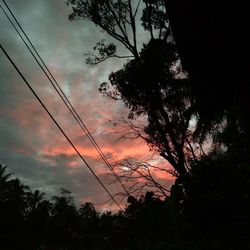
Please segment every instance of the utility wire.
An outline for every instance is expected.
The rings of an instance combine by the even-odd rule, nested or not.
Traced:
[[[66,139],[84,163],[104,189],[110,197],[115,203],[119,208],[119,209],[123,210],[114,197],[108,190],[99,178],[95,173],[90,166],[83,157],[70,139],[66,134],[59,124],[55,119],[51,113],[49,111],[43,102],[39,97],[35,91],[26,79],[14,62],[10,57],[7,52],[0,43],[0,47],[3,52],[15,69],[31,91],[35,97],[44,109],[49,116],[53,121],[57,127],[61,132]]]
[[[22,40],[31,54],[38,64],[50,82],[62,100],[81,128],[84,133],[85,134],[86,134],[88,138],[96,150],[105,163],[122,187],[127,195],[129,196],[129,193],[125,186],[122,182],[120,178],[116,173],[114,169],[109,162],[105,155],[102,151],[100,147],[95,140],[77,112],[61,88],[59,84],[54,77],[49,69],[46,65],[44,61],[41,57],[36,49],[19,22],[10,8],[5,1],[6,0],[2,0],[4,4],[10,13],[13,18],[34,51],[35,55],[32,51],[29,46],[12,21],[9,16],[6,12],[0,4],[0,6],[3,11],[10,22]],[[36,55],[40,60],[40,62],[37,60]],[[44,66],[47,71],[47,73],[43,68]],[[51,79],[52,77],[53,81]]]

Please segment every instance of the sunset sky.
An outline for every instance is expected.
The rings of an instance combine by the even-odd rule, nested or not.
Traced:
[[[152,157],[152,153],[144,142],[140,140],[119,140],[119,135],[114,132],[114,124],[126,111],[121,103],[113,102],[103,97],[98,91],[99,84],[107,79],[110,72],[118,70],[125,61],[111,60],[94,67],[87,66],[84,61],[83,52],[88,51],[100,40],[108,37],[96,27],[84,21],[68,22],[68,14],[72,11],[63,0],[24,0],[20,1],[8,0],[7,2],[44,60],[100,146],[111,162],[127,158],[132,158],[138,161],[142,161]],[[58,194],[60,188],[63,187],[70,190],[79,202],[91,201],[99,208],[105,208],[108,198],[105,192],[68,143],[30,92],[1,51],[0,61],[0,162],[7,165],[11,171],[26,184],[35,189],[40,189],[50,195]],[[54,116],[78,148],[83,156],[110,191],[115,194],[119,189],[119,185],[110,185],[111,179],[107,174],[108,170],[90,143],[53,89],[50,84],[29,53],[1,10],[0,11],[0,42],[5,48]],[[168,186],[172,181],[172,177],[160,176]],[[160,164],[160,159],[155,156],[155,162]],[[122,47],[118,47],[119,51],[126,53]]]

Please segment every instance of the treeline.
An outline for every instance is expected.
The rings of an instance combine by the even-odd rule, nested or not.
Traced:
[[[220,152],[212,152],[194,164],[192,174],[180,183],[185,183],[185,195],[180,187],[178,178],[172,187],[170,196],[164,200],[160,200],[151,192],[147,192],[144,196],[137,198],[130,196],[127,200],[128,204],[124,212],[113,213],[109,212],[98,213],[92,203],[84,203],[78,209],[74,203],[74,199],[69,190],[61,189],[60,196],[55,196],[50,200],[46,200],[43,193],[38,190],[32,191],[18,179],[13,179],[7,172],[6,166],[1,165],[0,172],[0,248],[5,250],[18,249],[123,249],[199,249],[249,249],[248,229],[250,224],[250,198],[249,194],[250,186],[250,169],[248,164],[241,163],[231,155]]]

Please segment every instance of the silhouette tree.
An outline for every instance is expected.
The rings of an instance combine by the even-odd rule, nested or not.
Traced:
[[[185,191],[184,195],[179,185],[173,185],[170,196],[163,200],[152,192],[147,192],[139,198],[129,196],[127,200],[128,204],[125,208],[125,212],[114,213],[106,211],[102,213],[98,213],[93,204],[89,202],[83,204],[77,210],[72,195],[68,190],[62,189],[61,194],[54,197],[54,204],[47,200],[41,200],[42,192],[31,192],[38,201],[36,208],[30,213],[30,205],[27,201],[27,190],[19,187],[26,187],[20,181],[8,182],[5,188],[7,194],[8,185],[12,182],[11,190],[24,190],[19,192],[23,198],[25,205],[21,211],[14,201],[10,190],[4,200],[0,199],[0,239],[1,249],[70,249],[74,250],[89,249],[141,249],[182,249],[186,250],[193,249],[225,249],[240,250],[249,248],[249,239],[248,235],[250,202],[249,195],[249,184],[250,172],[249,165],[240,162],[237,155],[230,152],[223,152],[213,151],[195,162],[189,175],[184,177]]]
[[[51,198],[55,201],[52,212],[52,216],[48,224],[48,244],[53,245],[57,247],[69,247],[73,244],[73,240],[75,236],[74,232],[75,232],[77,224],[78,215],[77,210],[74,203],[74,199],[70,191],[63,188],[61,188],[61,196],[54,196]]]
[[[0,163],[0,201],[1,203],[6,201],[8,197],[7,187],[8,183],[9,180],[12,175],[12,173],[6,173],[7,167],[7,166]]]
[[[27,202],[29,205],[31,213],[38,208],[38,205],[43,201],[45,193],[44,192],[40,192],[40,190],[35,190],[33,193],[30,189],[29,192],[26,193],[26,198]]]
[[[144,127],[145,138],[148,144],[170,163],[180,176],[185,176],[189,169],[189,162],[188,158],[193,158],[192,154],[185,154],[186,149],[192,147],[190,142],[192,138],[192,134],[189,128],[189,123],[192,117],[193,111],[188,79],[187,78],[178,76],[182,69],[178,66],[179,59],[169,24],[164,1],[144,1],[144,7],[141,20],[144,28],[149,34],[151,38],[147,45],[144,44],[140,52],[138,50],[138,45],[136,20],[136,16],[140,7],[140,1],[133,3],[129,0],[125,1],[113,1],[107,0],[101,1],[67,1],[73,8],[73,12],[69,17],[70,20],[82,19],[91,21],[105,31],[112,37],[123,44],[128,50],[132,54],[133,58],[127,62],[121,70],[111,73],[109,77],[109,83],[102,83],[99,90],[106,95],[116,100],[121,99],[130,110],[129,119],[133,120],[141,116],[147,117],[148,124]],[[100,54],[92,60],[88,57],[87,62],[91,64],[95,64],[105,60],[116,53],[115,45],[111,44],[108,45],[101,41],[93,49]],[[131,32],[126,31],[130,28]]]
[[[35,190],[33,193],[30,189],[26,194],[26,198],[25,199],[27,204],[27,208],[28,210],[25,223],[27,228],[27,233],[29,237],[28,241],[29,247],[33,249],[39,246],[45,246],[46,244],[47,230],[47,225],[50,217],[50,213],[52,204],[48,201],[43,199],[45,194],[45,193],[39,191],[41,190]]]
[[[168,177],[171,173],[172,176],[176,174],[170,169],[162,168],[158,166],[155,166],[146,161],[144,162],[137,162],[133,160],[126,159],[118,162],[117,165],[119,173],[120,178],[126,186],[129,193],[131,195],[138,197],[145,194],[146,192],[150,190],[154,192],[154,194],[163,199],[169,197],[170,191],[165,184],[160,182],[157,178],[157,173],[162,174],[160,175]],[[120,193],[121,196],[126,194]]]
[[[123,1],[119,0],[115,1],[106,0],[102,1],[90,0],[92,1],[79,1],[69,0],[66,4],[73,6],[73,13],[69,15],[69,20],[82,19],[89,20],[102,29],[106,31],[109,35],[113,37],[124,45],[134,57],[138,57],[137,44],[136,22],[135,17],[138,11],[139,4],[133,9],[133,4],[131,0]],[[96,48],[100,53],[100,57],[99,61],[102,61],[106,59],[115,55],[116,51],[115,45],[111,44],[106,46],[102,42],[97,44]],[[98,57],[94,58],[98,61]],[[96,63],[96,60],[93,61]]]
[[[86,202],[84,205],[83,203],[79,209],[79,216],[84,219],[92,220],[96,219],[98,215],[97,214],[97,213],[93,204],[89,202]]]
[[[140,1],[136,1],[131,6],[131,1],[93,1],[67,1],[73,5],[73,12],[70,16],[70,20],[84,19],[92,22],[125,46],[134,58],[127,61],[119,71],[110,73],[109,82],[100,84],[100,91],[109,98],[122,101],[130,111],[126,124],[128,128],[122,128],[125,137],[142,138],[174,167],[177,177],[169,196],[164,203],[149,192],[141,198],[129,197],[126,213],[132,233],[131,240],[134,249],[201,249],[249,249],[249,241],[246,237],[250,219],[246,212],[249,208],[249,175],[250,151],[249,142],[250,136],[249,101],[249,76],[245,74],[249,67],[249,38],[245,35],[249,25],[249,8],[243,0],[236,4],[223,1],[219,3],[207,2],[201,4],[196,1],[170,1],[164,0],[154,1],[144,0],[142,8],[137,5]],[[170,215],[168,220],[164,221],[164,226],[169,223],[171,229],[168,233],[170,243],[163,246],[150,245],[147,239],[157,238],[152,231],[144,229],[161,225],[160,219],[154,214],[157,210],[159,214]],[[101,41],[95,46],[93,51],[88,54],[87,63],[95,65],[117,54],[115,45]],[[141,14],[141,23],[150,39],[140,46],[136,34],[139,21],[133,22],[132,33],[123,32],[119,24],[129,27],[140,12]],[[138,183],[145,185],[145,179],[150,178],[150,173],[144,168],[138,168],[137,163],[128,162],[122,166],[128,169],[127,173],[136,173],[144,177]],[[146,117],[147,122],[142,129],[133,122],[142,116]],[[154,220],[144,219],[154,216],[157,225],[153,224]],[[165,207],[164,212],[159,212],[159,207]],[[235,232],[237,240],[231,240]],[[124,6],[124,11],[119,11],[120,6]],[[117,34],[123,36],[119,41]],[[121,177],[135,177],[123,175],[123,171]],[[133,238],[137,231],[137,239]],[[131,47],[125,42],[130,41]],[[207,151],[202,149],[205,144]]]
[[[4,165],[0,163],[0,185],[1,185],[7,182],[12,175],[12,173],[6,173],[7,165]]]
[[[178,72],[185,72],[180,68],[187,70],[190,81],[188,85],[191,89],[192,114],[195,114],[198,121],[195,136],[202,143],[208,134],[213,134],[222,123],[225,129],[233,116],[239,124],[240,136],[249,138],[250,124],[248,117],[250,106],[248,101],[249,97],[247,89],[249,80],[244,73],[249,65],[245,55],[249,53],[248,40],[245,34],[248,24],[247,6],[243,3],[236,8],[234,4],[221,2],[215,6],[211,4],[198,5],[195,1],[185,3],[179,0],[174,2],[165,0],[153,1],[144,0],[141,18],[141,24],[148,33],[152,41],[161,41],[164,46],[168,46],[169,53],[172,57],[172,61],[167,59],[166,55],[162,53],[161,46],[149,47],[153,54],[150,58],[152,62],[156,63],[155,67],[158,74],[151,74],[157,83],[162,67],[155,58],[160,59],[160,55],[164,55],[165,61],[164,70],[171,65],[177,65],[181,57],[181,67],[174,68]],[[133,94],[133,83],[131,86],[131,79],[126,79],[124,75],[136,74],[128,70],[130,65],[136,68],[135,72],[139,75],[140,70],[136,67],[141,58],[138,42],[136,38],[137,27],[136,16],[141,13],[140,2],[122,1],[83,1],[68,1],[67,3],[73,7],[73,13],[69,16],[70,20],[82,19],[91,21],[118,41],[124,44],[134,58],[135,63],[129,62],[122,71],[110,74],[110,82],[113,88],[106,84],[102,85],[101,91],[115,99],[121,97],[130,109],[134,108],[137,112],[141,112],[137,103],[131,103],[127,95],[129,93]],[[94,57],[86,59],[88,64],[95,64],[101,62],[116,54],[116,48],[114,44],[107,44],[102,40],[93,48],[98,55],[90,54]],[[152,73],[154,65],[150,65],[149,70],[144,72],[148,77],[147,72]],[[237,30],[239,35],[232,37],[232,30]],[[185,172],[184,167],[177,166],[179,172]],[[232,26],[228,21],[233,16],[235,17]],[[141,93],[140,84],[136,84],[136,89]],[[173,165],[177,165],[172,159],[167,159]],[[141,94],[134,96],[141,101]],[[179,151],[179,162],[183,161]],[[155,124],[151,129],[157,132]],[[245,148],[249,152],[248,144],[245,144]],[[153,120],[158,120],[161,118],[156,116]],[[177,147],[173,149],[178,153]],[[131,33],[125,31],[131,29]],[[169,145],[173,144],[170,139]],[[157,87],[152,83],[153,88]],[[127,87],[126,92],[123,86]],[[175,42],[173,42],[173,34]]]
[[[26,211],[25,192],[28,187],[20,182],[20,180],[16,178],[17,179],[12,179],[8,181],[4,187],[2,185],[1,189],[4,188],[3,192],[5,197],[1,197],[0,215],[1,225],[1,232],[3,239],[3,246],[7,248],[17,249],[20,245],[20,249],[25,243],[25,230],[24,230]]]
[[[99,220],[99,216],[94,206],[91,202],[86,202],[85,204],[81,204],[81,205],[78,211],[80,224],[79,227],[79,237],[81,240],[81,246],[82,248],[91,249],[95,249],[100,243],[100,235],[99,224],[100,224]]]
[[[29,188],[28,186],[22,183],[21,183],[20,179],[16,178],[11,180],[8,183],[8,201],[10,202],[10,206],[13,210],[15,207],[15,209],[20,215],[25,214],[26,203],[25,200],[26,196],[26,192]]]
[[[199,113],[199,127],[198,134],[203,135],[210,131],[221,121],[230,123],[237,122],[242,134],[237,134],[242,137],[247,137],[249,142],[250,121],[249,116],[250,106],[248,101],[249,97],[248,85],[250,80],[248,75],[243,72],[248,72],[249,64],[248,57],[250,53],[249,46],[250,41],[246,33],[249,27],[249,8],[243,0],[236,4],[223,1],[217,4],[212,2],[201,5],[194,1],[187,2],[178,0],[176,1],[165,1],[168,8],[168,12],[174,36],[182,62],[183,67],[188,71],[196,104],[196,108]],[[245,146],[249,152],[248,142]]]

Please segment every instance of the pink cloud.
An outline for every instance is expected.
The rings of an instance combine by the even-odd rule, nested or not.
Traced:
[[[70,82],[68,95],[72,103],[78,104],[76,108],[92,134],[111,163],[117,161],[127,158],[132,158],[140,162],[152,157],[152,153],[144,141],[140,139],[130,140],[119,140],[120,135],[114,132],[114,127],[111,121],[117,119],[117,108],[116,103],[109,102],[100,95],[97,96],[97,91],[87,86],[83,83],[86,79],[82,79],[82,75],[79,74]],[[65,174],[71,175],[71,179],[81,171],[80,167],[85,167],[83,162],[79,159],[75,151],[63,137],[50,119],[35,99],[29,98],[17,105],[15,109],[10,112],[11,116],[21,127],[27,131],[27,135],[32,132],[32,136],[36,136],[40,139],[40,143],[36,146],[35,150],[40,153],[36,157],[38,161],[43,162],[53,167],[57,167],[57,163],[54,159],[60,158],[61,155],[65,155],[64,163],[67,168]],[[107,167],[73,118],[64,105],[58,98],[54,96],[54,91],[39,87],[39,75],[33,75],[34,80],[39,89],[43,90],[42,94],[47,106],[58,121],[75,144],[79,151],[91,166],[97,175],[102,177],[105,182],[109,183],[105,177],[110,171]],[[80,198],[80,202],[102,200],[105,195],[104,190],[98,194],[93,194],[93,197],[87,195]],[[159,180],[167,183],[172,180],[173,181],[172,177],[164,172],[157,171],[153,171],[154,176]],[[29,156],[32,154],[24,147],[19,147],[14,150],[24,155]],[[60,73],[60,69],[55,69],[55,73],[60,80],[65,77],[65,73]],[[160,161],[156,161],[157,166],[166,167],[167,164]],[[101,204],[99,201],[97,205],[99,209],[105,209],[107,204]],[[121,105],[121,111],[125,116],[126,114]],[[109,208],[116,210],[115,204]],[[35,140],[32,137],[27,140]],[[114,188],[113,193],[118,192]],[[145,181],[141,178],[141,182]]]

